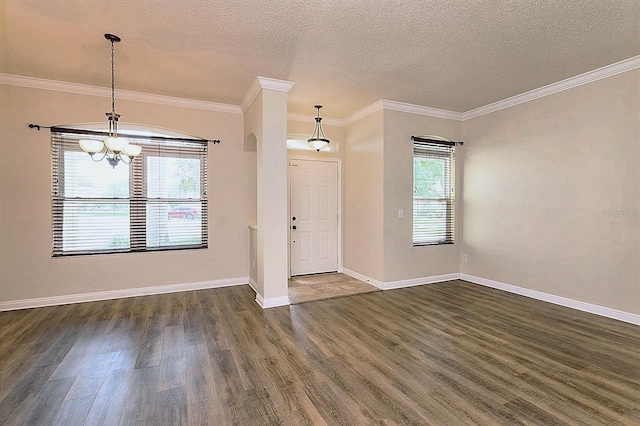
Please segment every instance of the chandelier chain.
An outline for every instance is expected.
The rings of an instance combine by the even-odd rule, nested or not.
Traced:
[[[110,40],[111,42],[111,76],[112,108],[112,112],[115,112],[115,81],[114,60],[114,40]]]

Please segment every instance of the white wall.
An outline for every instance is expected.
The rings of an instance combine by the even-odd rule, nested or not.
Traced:
[[[461,173],[464,160],[464,147],[456,147],[456,227],[454,244],[429,246],[413,247],[413,143],[410,136],[434,135],[457,141],[461,138],[461,122],[457,121],[390,110],[384,110],[384,281],[389,282],[437,276],[459,272],[459,255],[462,237],[458,228],[461,221]],[[404,218],[399,218],[398,209],[404,209]]]
[[[383,248],[384,205],[383,200],[384,176],[384,152],[383,111],[377,111],[345,127],[344,182],[343,223],[344,228],[343,241],[343,267],[379,281],[383,281]]]
[[[347,126],[345,132],[344,267],[349,270],[384,283],[412,280],[458,273],[461,235],[458,229],[461,221],[461,196],[457,198],[456,243],[452,245],[414,247],[412,238],[413,182],[413,162],[412,135],[436,135],[459,141],[461,134],[461,122],[422,115],[383,109],[369,115]],[[459,194],[461,186],[463,151],[459,149],[457,155],[456,183]],[[404,218],[398,218],[398,209],[404,210]]]
[[[338,152],[318,156],[343,158],[343,267],[385,283],[458,272],[633,313],[640,313],[640,82],[640,70],[635,70],[462,122],[386,110],[375,112],[343,128],[326,126],[327,136],[341,144]],[[27,129],[30,122],[50,125],[99,121],[107,108],[106,98],[0,85],[0,107],[0,302],[34,298],[245,277],[249,276],[249,224],[256,224],[256,153],[243,151],[247,122],[252,123],[251,114],[231,114],[127,101],[117,101],[124,122],[162,127],[201,137],[222,139],[222,144],[209,147],[209,250],[51,258],[51,168],[49,132]],[[455,246],[411,247],[411,134],[434,134],[466,142],[457,153],[457,214]],[[288,121],[288,133],[302,133],[306,125]],[[460,252],[468,254],[468,262],[459,262]],[[404,220],[397,217],[399,207],[405,210]]]
[[[252,179],[250,193],[253,198],[255,207],[250,213],[251,215],[248,224],[257,226],[258,222],[257,202],[258,194],[258,167],[260,167],[257,156],[257,145],[263,143],[263,117],[262,113],[263,107],[263,97],[259,95],[255,97],[253,101],[244,113],[244,140],[255,138],[256,152],[248,152],[247,155],[251,157],[253,168],[251,178]],[[252,276],[254,289],[258,294],[264,297],[264,284],[261,278],[264,273],[263,251],[259,248],[258,233],[256,227],[255,236],[255,267],[250,266],[250,270],[255,276]],[[251,267],[256,270],[251,271]]]
[[[247,226],[251,212],[255,210],[255,198],[251,199],[251,167],[255,167],[243,152],[243,118],[241,114],[223,113],[122,100],[116,103],[123,122],[162,127],[188,134],[223,141],[218,145],[209,145],[209,249],[151,253],[121,254],[51,258],[52,235],[51,226],[51,165],[49,130],[36,131],[28,128],[27,123],[54,125],[103,121],[110,104],[107,98],[4,85],[0,85],[0,130],[0,302],[45,297],[133,288],[248,277],[249,233]]]
[[[640,70],[631,71],[463,122],[462,135],[465,141],[464,184],[464,229],[463,252],[468,254],[468,262],[461,263],[461,272],[467,274],[640,315],[640,123]]]
[[[258,196],[257,200],[258,216],[257,230],[258,242],[258,262],[262,262],[262,277],[259,264],[259,279],[263,280],[265,300],[279,300],[279,304],[288,303],[288,246],[288,174],[286,140],[287,136],[287,92],[263,88],[258,97],[262,96],[263,134],[263,141],[258,140]]]

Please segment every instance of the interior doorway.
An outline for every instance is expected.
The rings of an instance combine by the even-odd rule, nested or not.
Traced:
[[[290,266],[290,275],[295,276],[339,271],[339,163],[335,161],[322,161],[289,159],[289,208]]]

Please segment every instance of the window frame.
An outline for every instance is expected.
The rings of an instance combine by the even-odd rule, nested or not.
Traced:
[[[412,170],[412,205],[413,209],[412,220],[412,247],[447,245],[445,244],[455,244],[455,143],[445,140],[441,142],[431,138],[428,142],[417,140],[422,138],[412,137],[413,141]],[[441,159],[445,161],[443,174],[445,197],[419,197],[422,201],[431,202],[445,203],[444,229],[432,232],[426,231],[417,232],[416,221],[423,218],[419,216],[416,207],[416,159]],[[430,233],[433,238],[428,238]]]
[[[83,197],[65,197],[65,152],[83,152],[77,141],[81,139],[104,137],[105,133],[99,131],[51,127],[52,168],[52,258],[84,255],[95,255],[202,249],[208,249],[208,199],[207,195],[208,177],[207,163],[208,157],[208,141],[203,139],[194,139],[160,136],[128,135],[120,132],[132,142],[143,146],[142,153],[133,160],[130,165],[121,162],[115,167],[129,167],[129,198],[87,197],[88,200],[112,200],[115,204],[121,200],[129,206],[129,248],[70,250],[64,250],[64,210],[66,201],[83,199]],[[147,206],[159,200],[163,203],[186,203],[200,206],[200,244],[147,245],[147,236],[151,231],[147,222]],[[192,158],[200,160],[199,180],[200,198],[148,198],[149,183],[147,173],[147,158],[157,156],[167,158]]]

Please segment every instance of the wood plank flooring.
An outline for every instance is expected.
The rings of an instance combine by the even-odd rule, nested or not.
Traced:
[[[442,283],[263,310],[254,301],[254,293],[246,286],[114,300],[0,313],[0,425],[390,425],[399,424],[422,425],[575,425],[637,425],[640,421],[640,327],[459,281]]]

